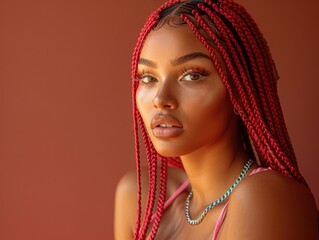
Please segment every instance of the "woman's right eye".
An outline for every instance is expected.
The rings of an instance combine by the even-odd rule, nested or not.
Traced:
[[[147,74],[144,74],[139,77],[139,81],[145,84],[146,84],[157,81],[157,79],[151,75]]]

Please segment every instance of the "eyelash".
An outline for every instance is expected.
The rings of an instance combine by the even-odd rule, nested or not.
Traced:
[[[186,68],[182,69],[181,74],[182,75],[181,79],[185,78],[186,75],[191,74],[196,74],[201,76],[199,77],[204,77],[209,75],[209,72],[207,70],[197,67],[189,67],[191,68]],[[193,80],[194,82],[198,80]],[[188,81],[190,80],[185,80]]]
[[[143,82],[142,79],[146,77],[153,77],[151,78],[156,79],[152,74],[143,70],[142,72],[137,74],[137,76],[135,80],[142,83],[146,84],[148,83]]]
[[[206,70],[198,67],[194,67],[190,66],[192,67],[182,69],[180,75],[182,76],[178,79],[181,80],[182,80],[189,74],[196,74],[200,76],[201,77],[199,78],[204,77],[209,75],[209,72]],[[147,71],[142,70],[142,72],[137,74],[136,81],[146,84],[152,82],[154,82],[154,79],[157,79],[149,72],[145,72]],[[154,78],[153,79],[152,81],[144,82],[141,80],[146,77]],[[187,81],[193,81],[195,82],[199,80],[184,80]]]

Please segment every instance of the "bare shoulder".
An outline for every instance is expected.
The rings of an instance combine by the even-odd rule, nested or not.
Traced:
[[[257,239],[261,240],[266,239],[278,240],[287,239],[293,240],[302,239],[307,239],[312,240],[318,239],[318,214],[314,198],[311,192],[308,188],[291,178],[283,176],[275,171],[265,171],[248,177],[237,187],[230,198],[228,212],[223,231],[225,239],[234,239],[235,234],[237,239]]]
[[[127,172],[120,180],[117,186],[116,193],[116,195],[125,196],[125,197],[129,197],[129,199],[133,198],[137,201],[137,180],[136,171],[134,170],[130,170],[132,171]],[[168,196],[170,192],[170,190],[175,191],[187,178],[185,172],[179,169],[174,168],[172,167],[168,167],[167,174],[168,181],[167,182]],[[148,170],[147,166],[142,166],[141,169],[141,185],[142,195],[143,195],[147,194],[148,190]],[[157,169],[158,173],[158,177],[160,173],[160,168]]]
[[[115,239],[119,239],[124,240],[133,238],[134,229],[137,215],[137,191],[138,193],[137,184],[137,178],[135,170],[133,170],[126,173],[120,180],[118,184],[116,189],[115,200],[114,223],[114,227]],[[168,168],[167,194],[168,196],[187,178],[184,172],[175,168],[169,167]],[[142,216],[144,211],[144,207],[146,203],[146,197],[148,193],[148,169],[146,165],[141,168],[141,176],[142,206]],[[160,170],[158,167],[158,177]]]
[[[119,239],[128,240],[133,238],[133,231],[134,223],[136,216],[137,206],[136,208],[137,192],[136,179],[136,175],[134,171],[129,171],[122,177],[118,183],[116,190],[115,197],[114,222],[114,239],[118,240]]]

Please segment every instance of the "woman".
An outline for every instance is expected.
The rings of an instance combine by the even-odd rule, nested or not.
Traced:
[[[280,106],[276,87],[278,75],[266,42],[253,20],[242,7],[230,0],[208,1],[168,1],[152,14],[142,30],[134,52],[132,64],[133,88],[133,101],[135,128],[137,175],[130,173],[123,177],[117,188],[115,214],[115,239],[216,239],[273,239],[317,239],[317,213],[314,199],[298,169],[293,149],[287,133]],[[145,144],[148,167],[141,167],[139,149],[139,130]]]

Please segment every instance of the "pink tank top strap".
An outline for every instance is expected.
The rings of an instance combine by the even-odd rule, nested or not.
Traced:
[[[171,203],[183,192],[186,190],[189,185],[189,180],[187,180],[183,182],[176,190],[166,201],[164,205],[164,210],[168,208]],[[216,240],[221,227],[226,215],[228,207],[228,202],[226,202],[217,220],[213,235],[213,240]],[[260,172],[271,170],[270,166],[269,168],[258,167],[260,168],[258,168],[253,170],[249,175],[250,176]],[[155,219],[155,214],[153,214],[151,220],[152,221],[156,220]]]
[[[227,202],[223,208],[217,220],[214,231],[212,240],[216,240],[221,227],[226,215],[228,207],[229,202],[227,200]],[[254,174],[270,170],[272,169],[269,167],[267,168],[261,167],[258,168],[253,170],[249,175],[250,176],[254,175]]]
[[[218,234],[225,217],[227,210],[229,202],[227,200],[227,202],[224,206],[217,220],[214,231],[213,236],[213,240],[217,239]]]
[[[261,167],[255,169],[248,175],[250,176],[260,172],[268,171],[269,170],[273,170],[269,167],[267,168]]]

